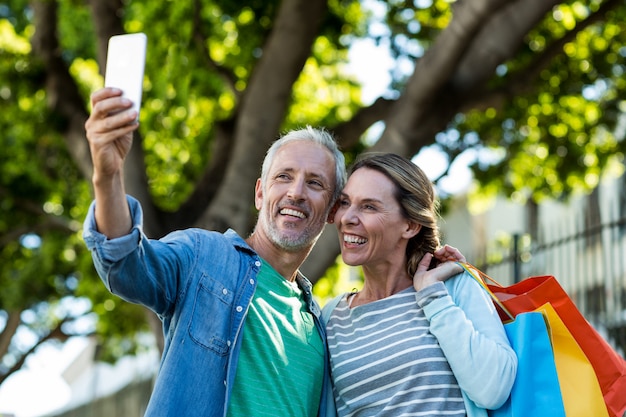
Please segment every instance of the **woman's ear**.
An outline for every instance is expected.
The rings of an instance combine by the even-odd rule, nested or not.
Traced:
[[[406,239],[410,239],[417,235],[420,231],[422,227],[422,225],[413,221],[408,221],[407,226],[407,228],[403,234]]]

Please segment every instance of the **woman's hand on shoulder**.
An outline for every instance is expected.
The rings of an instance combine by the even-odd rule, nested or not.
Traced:
[[[460,262],[465,263],[466,259],[462,253],[456,248],[446,244],[442,247],[434,251],[434,257],[441,262],[451,261],[456,262]]]
[[[431,285],[437,282],[444,281],[462,272],[463,268],[456,263],[459,262],[466,262],[466,260],[459,250],[446,244],[444,247],[438,249],[432,254],[428,253],[424,255],[419,264],[416,272],[413,278],[413,287],[418,291]],[[440,262],[435,268],[428,270],[429,266],[434,256]]]

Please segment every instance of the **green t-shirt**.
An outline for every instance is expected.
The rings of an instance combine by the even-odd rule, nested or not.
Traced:
[[[319,408],[324,365],[324,348],[320,335],[315,327],[312,315],[308,312],[300,290],[295,282],[287,281],[264,261],[258,277],[258,285],[246,318],[238,366],[228,411],[228,417],[237,417],[316,416]]]

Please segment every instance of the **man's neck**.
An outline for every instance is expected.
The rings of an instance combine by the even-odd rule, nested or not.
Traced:
[[[294,281],[297,275],[298,269],[304,261],[312,248],[295,251],[287,251],[278,247],[263,235],[254,233],[245,240],[251,248],[262,258],[268,263],[284,278],[289,281]]]

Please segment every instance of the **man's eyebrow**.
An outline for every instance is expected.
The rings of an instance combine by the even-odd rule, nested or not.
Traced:
[[[330,182],[329,178],[323,174],[313,172],[311,173],[307,173],[307,177],[319,178],[325,181],[326,182]]]
[[[329,178],[324,174],[312,171],[306,171],[305,173],[305,177],[308,178],[317,178],[323,180],[323,182],[330,184],[331,182]],[[274,175],[278,174],[279,173],[292,173],[296,171],[297,169],[293,167],[280,167],[275,171]]]
[[[320,179],[325,183],[330,183],[330,180],[325,174],[317,172],[312,171],[308,171],[304,173],[307,178],[315,178]]]

